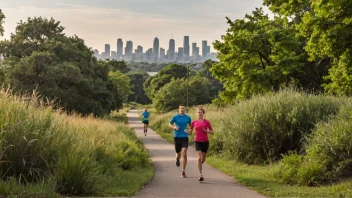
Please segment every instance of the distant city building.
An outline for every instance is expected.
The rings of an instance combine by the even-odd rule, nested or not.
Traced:
[[[183,62],[184,60],[184,48],[180,47],[178,49],[177,61],[179,62]]]
[[[157,37],[154,39],[153,46],[153,55],[154,57],[153,56],[154,61],[156,61],[157,63],[159,56],[159,40]]]
[[[117,60],[117,55],[116,51],[111,51],[111,55],[110,59],[114,59]]]
[[[209,59],[218,61],[216,53],[211,53],[210,50],[211,46],[208,44],[207,40],[203,40],[198,48],[196,41],[190,44],[190,40],[189,36],[184,36],[183,41],[183,45],[178,48],[176,53],[176,48],[175,41],[173,38],[169,40],[169,44],[168,49],[161,48],[159,44],[159,40],[156,36],[154,39],[152,48],[149,48],[147,51],[143,52],[143,46],[138,45],[136,49],[133,49],[133,41],[127,41],[124,48],[122,38],[117,39],[116,51],[111,51],[110,44],[105,44],[104,50],[100,55],[98,50],[94,50],[94,56],[98,59],[111,59],[131,61],[139,62],[146,61],[151,63],[156,62],[170,62],[193,63],[201,63]]]
[[[127,60],[128,61],[132,59],[133,46],[133,42],[131,41],[127,41],[126,43],[125,52],[125,56],[124,60]]]
[[[204,40],[202,42],[202,57],[204,60],[207,54],[207,42],[208,41]]]
[[[116,50],[117,54],[117,58],[118,60],[122,59],[123,55],[123,43],[122,39],[119,38],[117,41],[117,52]]]
[[[160,58],[158,59],[163,60],[165,59],[165,49],[164,48],[160,48]]]
[[[138,61],[143,61],[144,59],[143,48],[140,44],[139,46],[138,44],[136,52],[137,60]]]
[[[146,59],[149,63],[150,62],[153,60],[153,48],[149,48],[146,53]]]
[[[169,44],[168,57],[169,61],[174,61],[175,59],[175,41],[174,39],[170,39]]]
[[[185,57],[188,58],[190,55],[190,49],[189,40],[189,36],[184,36],[183,46],[184,52]]]
[[[105,51],[103,57],[104,55],[104,59],[109,58],[110,58],[110,45],[109,44],[105,44]]]
[[[197,43],[192,43],[192,55],[193,57],[197,55],[196,54]]]

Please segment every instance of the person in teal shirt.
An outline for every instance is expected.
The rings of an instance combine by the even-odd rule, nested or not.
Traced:
[[[180,166],[181,150],[182,152],[182,158],[183,156],[182,164],[182,168],[181,177],[185,178],[186,177],[185,170],[187,162],[187,153],[189,141],[188,136],[189,134],[187,128],[191,124],[191,120],[190,116],[186,115],[185,112],[185,107],[182,103],[179,106],[179,112],[177,115],[173,116],[171,120],[170,119],[169,127],[173,129],[174,131],[174,139],[176,155],[176,166],[178,167]]]
[[[150,114],[147,109],[146,107],[142,114],[142,122],[144,125],[144,132],[145,136],[147,135],[147,131],[149,122],[149,118]]]

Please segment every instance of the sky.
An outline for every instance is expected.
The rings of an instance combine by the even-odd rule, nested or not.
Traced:
[[[250,14],[256,7],[262,7],[263,0],[0,0],[0,9],[2,9],[6,17],[4,25],[5,33],[4,38],[8,39],[11,33],[13,33],[17,24],[20,20],[25,20],[29,17],[41,16],[48,18],[52,17],[56,20],[60,21],[65,28],[64,32],[69,36],[76,35],[85,40],[86,45],[102,52],[105,44],[110,44],[112,51],[116,51],[116,43],[118,38],[123,38],[124,48],[127,40],[132,40],[134,50],[138,45],[142,45],[144,51],[152,47],[154,38],[159,37],[160,46],[167,50],[169,40],[174,37],[176,44],[176,48],[183,46],[183,37],[186,35],[190,37],[190,49],[193,42],[196,42],[198,47],[201,47],[202,40],[207,40],[212,52],[213,50],[211,43],[217,40],[221,40],[221,35],[225,34],[228,27],[225,17],[229,17],[231,20],[242,19],[246,13]],[[266,8],[263,9],[268,12]]]

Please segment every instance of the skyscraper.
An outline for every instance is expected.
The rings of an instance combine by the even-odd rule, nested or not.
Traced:
[[[117,41],[117,49],[116,53],[117,51],[117,57],[119,61],[122,57],[123,55],[123,43],[122,39],[119,38]]]
[[[202,59],[205,60],[207,53],[207,42],[208,41],[204,40],[202,42]]]
[[[140,44],[139,46],[138,44],[136,52],[137,60],[139,61],[143,61],[143,48]]]
[[[177,61],[179,62],[183,62],[184,58],[184,48],[180,47],[178,48],[178,52]]]
[[[174,39],[170,39],[169,44],[169,48],[168,53],[169,51],[169,55],[168,59],[171,61],[174,61],[175,57],[174,58],[175,52],[175,41]]]
[[[192,56],[195,57],[197,45],[197,43],[192,43]]]
[[[189,40],[189,36],[184,36],[184,40],[183,45],[184,53],[185,57],[189,57],[190,55],[190,49]]]
[[[110,45],[109,44],[105,44],[105,47],[104,58],[109,58],[110,56]]]
[[[159,55],[159,39],[157,37],[154,39],[153,46],[153,51],[154,61],[158,61]]]
[[[160,48],[160,60],[164,60],[165,58],[165,49],[164,48]]]
[[[133,43],[132,41],[128,41],[126,42],[125,53],[125,60],[131,60],[132,58],[133,47]]]

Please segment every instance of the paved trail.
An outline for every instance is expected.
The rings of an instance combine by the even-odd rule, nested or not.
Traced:
[[[188,161],[186,169],[187,178],[180,178],[181,167],[175,167],[175,155],[174,146],[161,137],[149,128],[148,130],[148,134],[145,138],[143,131],[143,125],[138,117],[137,110],[131,110],[127,115],[129,119],[129,124],[134,128],[137,135],[143,142],[145,146],[150,152],[152,161],[155,168],[155,174],[153,180],[143,189],[134,196],[137,197],[199,197],[203,198],[208,197],[239,197],[243,198],[256,197],[263,197],[254,191],[250,190],[244,186],[239,184],[233,179],[208,165],[209,164],[204,163],[203,168],[203,175],[205,179],[202,183],[198,181],[199,171],[198,173],[195,149],[191,146],[189,147],[188,154]]]

